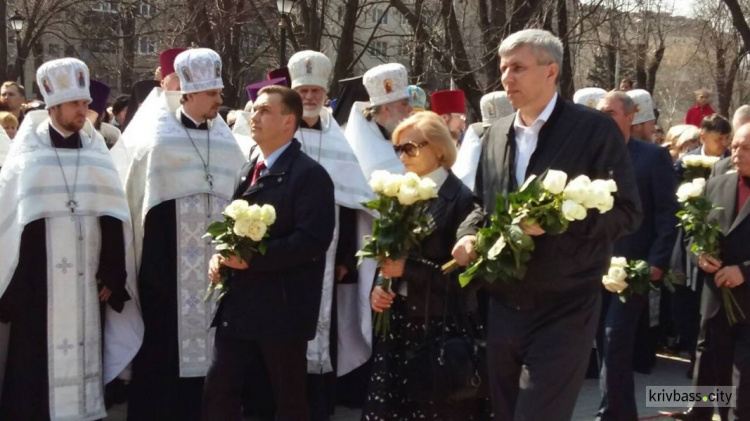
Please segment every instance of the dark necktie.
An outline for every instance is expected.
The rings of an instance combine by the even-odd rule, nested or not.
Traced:
[[[251,186],[255,185],[262,171],[262,170],[266,168],[265,161],[261,161],[256,164],[256,165],[253,171],[251,179]]]

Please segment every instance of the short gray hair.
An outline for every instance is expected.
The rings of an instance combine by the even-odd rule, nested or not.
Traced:
[[[739,127],[745,124],[750,122],[750,105],[741,105],[735,112],[733,116],[732,123],[736,131]]]
[[[618,100],[622,105],[623,111],[626,115],[635,114],[635,103],[631,97],[626,93],[622,91],[609,91],[601,100]]]
[[[526,46],[530,46],[539,64],[547,64],[556,63],[561,72],[563,57],[563,45],[559,38],[548,31],[537,29],[526,29],[512,34],[503,40],[499,48],[499,54],[501,57],[519,48]]]

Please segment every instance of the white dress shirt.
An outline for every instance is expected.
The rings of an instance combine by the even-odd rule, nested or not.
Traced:
[[[519,109],[516,113],[514,124],[516,146],[515,161],[514,163],[516,179],[518,186],[522,186],[526,178],[526,173],[531,157],[537,146],[539,133],[542,127],[549,118],[556,104],[558,96],[556,92],[553,97],[541,113],[532,124],[528,126],[524,126]]]

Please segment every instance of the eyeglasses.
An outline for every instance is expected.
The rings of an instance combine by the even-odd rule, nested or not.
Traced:
[[[394,150],[397,156],[399,156],[403,153],[410,157],[417,157],[419,154],[419,150],[428,144],[427,140],[417,144],[410,142],[400,145],[395,145]]]

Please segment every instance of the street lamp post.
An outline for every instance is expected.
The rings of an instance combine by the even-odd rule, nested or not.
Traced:
[[[280,16],[279,26],[280,30],[279,60],[279,66],[283,68],[286,64],[286,32],[287,26],[285,17],[289,15],[295,3],[295,0],[277,0],[277,8],[279,12]]]
[[[25,17],[16,10],[13,15],[9,18],[9,22],[12,30],[16,33],[16,43],[17,49],[16,53],[17,59],[17,71],[19,75],[19,80],[21,85],[24,86],[24,61],[21,56],[20,52],[21,48],[21,37],[20,35],[24,28],[25,22]]]

